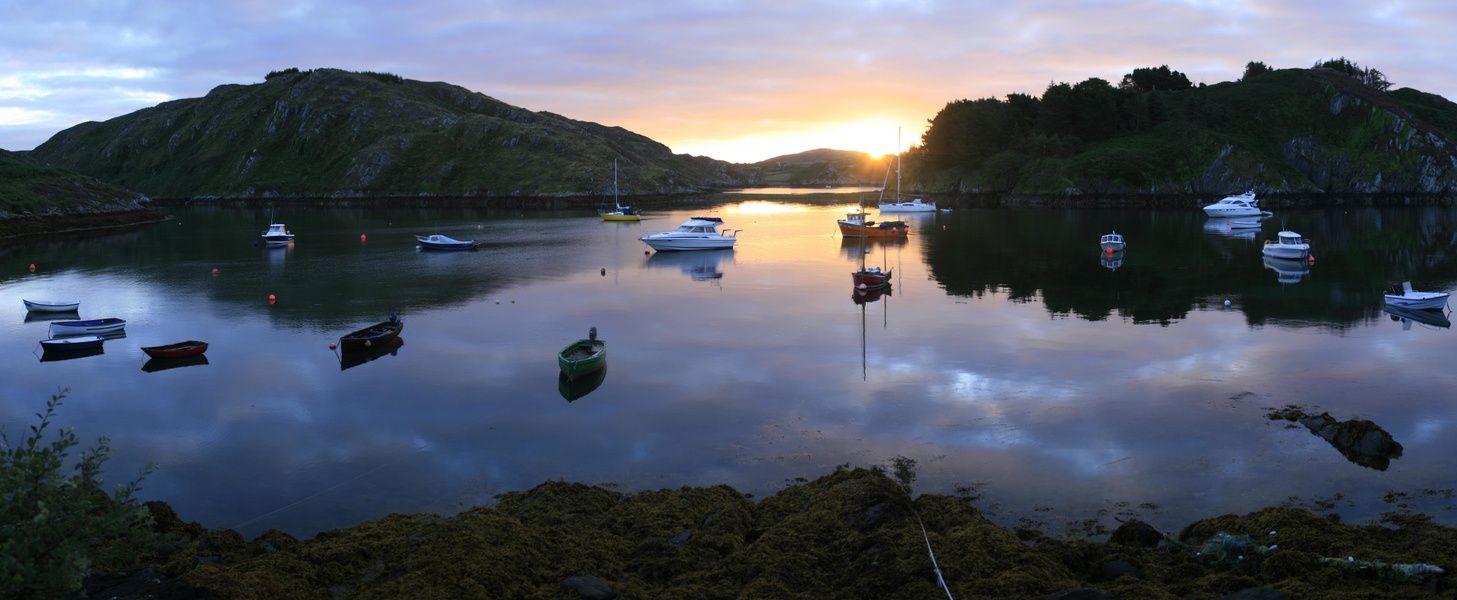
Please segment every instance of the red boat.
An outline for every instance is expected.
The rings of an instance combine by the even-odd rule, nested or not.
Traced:
[[[849,238],[903,238],[907,236],[909,229],[907,224],[902,221],[886,221],[878,223],[866,220],[865,213],[848,213],[845,219],[836,221],[843,236]]]
[[[182,342],[166,345],[141,348],[146,354],[154,358],[176,358],[194,356],[203,354],[208,348],[208,343],[200,341],[190,340]]]
[[[852,281],[856,289],[875,289],[883,287],[889,284],[892,276],[892,270],[883,270],[873,267],[868,268],[863,268],[859,271],[852,273]]]

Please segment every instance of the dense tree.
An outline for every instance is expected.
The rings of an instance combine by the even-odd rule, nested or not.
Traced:
[[[1364,68],[1354,62],[1342,57],[1315,62],[1314,68],[1321,68],[1334,70],[1345,74],[1355,79],[1364,85],[1380,91],[1385,91],[1390,87],[1390,83],[1380,71],[1374,68]]]
[[[1247,81],[1252,78],[1272,71],[1266,64],[1260,61],[1250,61],[1246,66],[1241,81]]]
[[[1130,90],[1142,92],[1160,91],[1176,91],[1192,88],[1190,80],[1181,72],[1171,70],[1166,64],[1155,68],[1136,68],[1131,73],[1125,74],[1119,85],[1120,89]]]

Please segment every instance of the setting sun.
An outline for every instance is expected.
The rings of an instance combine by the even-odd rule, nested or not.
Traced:
[[[775,157],[818,148],[827,148],[865,152],[873,157],[896,154],[896,129],[901,126],[901,150],[919,140],[924,125],[900,126],[893,118],[868,118],[862,120],[847,122],[806,124],[804,128],[791,131],[752,133],[724,139],[686,141],[681,147],[673,147],[674,151],[698,155],[705,155],[735,162],[753,163]]]

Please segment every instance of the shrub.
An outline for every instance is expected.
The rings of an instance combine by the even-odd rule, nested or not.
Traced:
[[[270,80],[278,76],[285,75],[296,74],[300,72],[299,68],[293,67],[282,69],[282,70],[271,71],[265,76],[265,80]]]
[[[151,520],[148,511],[133,498],[141,481],[153,469],[149,464],[136,479],[106,494],[99,475],[110,454],[109,439],[101,436],[94,448],[81,450],[70,476],[62,474],[71,451],[79,442],[71,429],[58,429],[52,441],[43,442],[56,411],[67,391],[63,390],[48,401],[44,412],[35,415],[39,420],[16,445],[0,430],[0,597],[11,599],[62,597],[79,590],[88,569],[118,565],[152,540]]]

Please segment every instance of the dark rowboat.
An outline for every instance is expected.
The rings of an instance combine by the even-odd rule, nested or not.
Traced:
[[[397,317],[392,315],[390,319],[342,336],[339,341],[340,348],[345,351],[357,350],[370,348],[398,337],[403,328],[403,322]]]
[[[589,338],[578,340],[564,347],[559,353],[559,365],[561,372],[569,378],[575,378],[600,370],[605,366],[606,352],[605,341],[597,339],[595,326],[589,330]]]
[[[190,340],[167,345],[140,348],[149,356],[155,358],[178,358],[203,354],[208,348],[208,343],[195,340]]]

